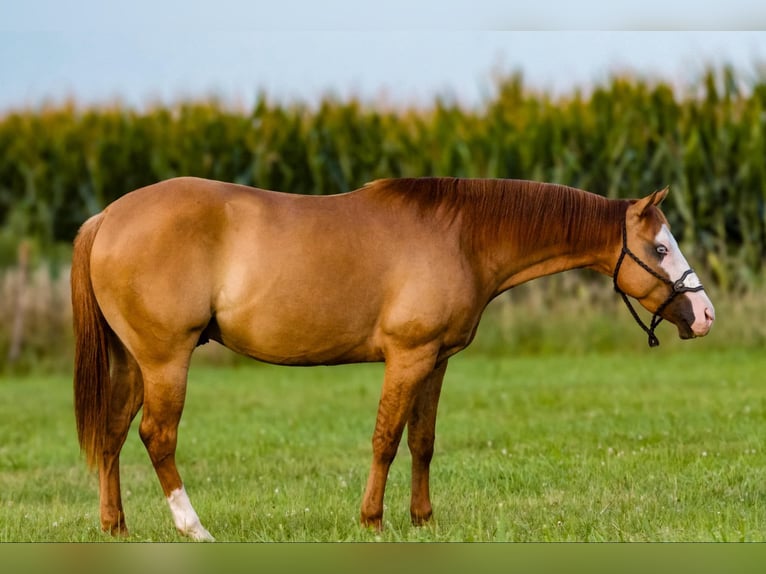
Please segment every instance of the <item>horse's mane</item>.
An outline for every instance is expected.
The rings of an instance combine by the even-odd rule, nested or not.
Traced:
[[[566,245],[574,252],[587,248],[606,247],[619,241],[621,226],[629,201],[613,200],[582,190],[562,185],[510,179],[435,178],[406,178],[377,180],[367,185],[382,199],[415,207],[421,216],[451,224],[459,219],[465,239],[474,247],[497,241],[520,246]]]

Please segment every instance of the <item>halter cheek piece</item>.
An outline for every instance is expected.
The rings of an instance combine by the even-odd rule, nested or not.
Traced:
[[[692,287],[685,286],[685,279],[694,272],[692,268],[687,269],[678,280],[673,281],[661,275],[638,258],[627,246],[627,232],[626,221],[623,219],[622,232],[622,250],[615,267],[613,278],[614,289],[622,298],[636,322],[648,334],[648,343],[651,348],[659,345],[659,341],[654,332],[656,328],[663,319],[660,315],[677,295],[687,292],[696,292],[704,289],[702,284]],[[626,254],[647,272],[672,287],[672,291],[664,302],[655,311],[648,326],[643,322],[629,300],[627,295],[618,285],[618,274]]]

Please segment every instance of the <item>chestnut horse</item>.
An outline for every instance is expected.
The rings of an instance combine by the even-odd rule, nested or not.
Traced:
[[[184,407],[189,361],[195,347],[211,339],[252,358],[281,365],[320,365],[385,361],[384,377],[372,442],[372,463],[361,506],[361,524],[381,529],[386,479],[406,424],[412,461],[411,518],[416,525],[430,519],[429,468],[433,452],[437,405],[448,359],[471,343],[484,310],[493,297],[525,281],[574,268],[589,268],[613,277],[615,288],[656,314],[647,332],[652,345],[656,324],[663,318],[675,324],[682,339],[706,335],[714,319],[714,308],[677,245],[658,206],[668,188],[636,200],[613,200],[565,186],[516,180],[428,178],[378,180],[352,192],[331,196],[300,196],[193,178],[178,178],[127,193],[84,223],[75,241],[71,281],[76,343],[74,386],[78,438],[89,464],[99,469],[101,528],[116,534],[127,534],[120,489],[119,455],[134,416],[144,406],[139,431],[155,469],[178,531],[196,540],[213,540],[191,505],[175,463],[178,424]]]

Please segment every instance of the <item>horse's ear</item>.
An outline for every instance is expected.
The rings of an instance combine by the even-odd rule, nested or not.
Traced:
[[[650,197],[652,198],[652,205],[659,206],[661,202],[665,199],[669,191],[669,186],[665,186],[665,187],[652,193]]]
[[[643,217],[648,209],[652,206],[658,206],[665,198],[669,190],[669,186],[667,186],[641,199],[638,200],[630,206],[629,213],[639,217]]]

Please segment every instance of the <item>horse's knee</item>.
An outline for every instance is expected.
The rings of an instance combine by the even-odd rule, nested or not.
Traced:
[[[400,437],[393,437],[385,433],[375,433],[372,440],[373,454],[376,462],[386,465],[390,465],[393,461],[397,453],[400,440]]]

